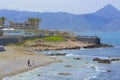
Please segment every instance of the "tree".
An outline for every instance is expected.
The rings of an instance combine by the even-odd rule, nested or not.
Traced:
[[[35,24],[40,22],[42,21],[38,18],[28,18],[28,22],[32,24]]]
[[[5,27],[4,26],[6,18],[5,17],[1,17],[0,19],[1,21],[0,22],[1,26]]]
[[[39,25],[39,23],[42,21],[38,18],[28,18],[28,22],[31,24],[33,28],[37,29]]]

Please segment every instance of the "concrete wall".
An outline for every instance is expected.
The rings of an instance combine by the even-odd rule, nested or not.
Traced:
[[[43,38],[40,36],[35,36],[31,37],[33,36],[27,37],[12,37],[8,36],[10,37],[0,37],[0,45],[2,45],[13,44],[23,40],[34,38],[41,38],[39,37]],[[78,36],[74,38],[79,41],[92,43],[99,44],[100,44],[100,38],[96,36],[90,36],[92,37],[86,36]],[[64,38],[68,38],[70,37],[66,37]]]
[[[100,44],[101,42],[100,43],[100,38],[96,36],[79,36],[75,38],[77,39],[76,40],[84,42],[95,43],[96,44]]]
[[[0,38],[0,45],[4,45],[8,44],[17,43],[19,40],[19,38],[13,38],[7,37],[9,38],[5,37],[7,38]]]
[[[28,37],[30,36],[26,37],[25,36],[23,37],[15,37],[10,36],[6,37],[0,37],[0,45],[2,45],[13,44],[23,40],[34,38],[40,38],[40,36],[35,36],[31,37],[33,36]]]

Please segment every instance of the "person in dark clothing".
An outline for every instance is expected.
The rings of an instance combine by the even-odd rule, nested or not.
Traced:
[[[30,66],[30,59],[28,59],[28,66]]]

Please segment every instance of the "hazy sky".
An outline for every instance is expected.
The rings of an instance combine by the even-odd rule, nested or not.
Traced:
[[[120,10],[120,0],[0,0],[0,9],[9,9],[13,10],[28,11],[43,12],[66,12],[78,14],[89,13],[94,12],[108,4],[110,4],[114,6]]]

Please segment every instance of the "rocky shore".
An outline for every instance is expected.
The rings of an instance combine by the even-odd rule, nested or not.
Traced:
[[[101,48],[114,47],[112,45],[106,44],[97,44],[85,42],[78,41],[66,40],[68,41],[54,42],[37,42],[25,43],[30,45],[25,46],[25,50],[30,51],[42,51],[57,50],[65,50],[70,49],[68,50],[73,49],[78,49],[85,48],[89,49],[96,48]]]
[[[61,60],[58,60],[52,57],[50,57],[47,55],[33,54],[34,51],[41,51],[58,50],[75,49],[88,48],[92,48],[109,47],[113,47],[112,45],[102,44],[97,45],[99,44],[97,44],[85,42],[82,42],[74,40],[69,39],[59,40],[59,39],[56,41],[57,40],[51,41],[52,40],[46,41],[40,39],[36,39],[38,40],[26,41],[23,43],[22,42],[22,46],[15,46],[17,45],[7,46],[5,47],[5,51],[1,52],[0,53],[0,79],[2,79],[4,77],[18,74],[32,69],[38,67],[47,65],[51,63],[57,62],[61,62]],[[34,61],[34,65],[28,66],[27,62],[29,60],[33,63]],[[62,55],[60,54],[57,54],[54,56],[58,55]],[[78,60],[79,60],[79,58],[75,59]],[[63,75],[61,72],[60,75]],[[53,55],[55,54],[50,54]],[[64,55],[66,54],[61,54]]]
[[[98,63],[111,64],[111,62],[116,61],[120,61],[120,58],[118,58],[106,59],[94,58],[93,61],[97,61]]]
[[[109,44],[105,44],[101,43],[102,44],[97,44],[89,45],[82,48],[86,48],[89,49],[94,48],[103,48],[114,47],[114,46]]]

